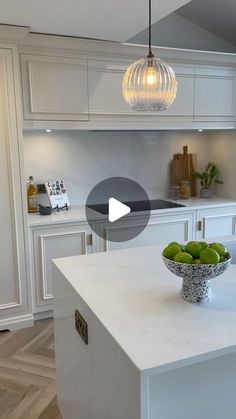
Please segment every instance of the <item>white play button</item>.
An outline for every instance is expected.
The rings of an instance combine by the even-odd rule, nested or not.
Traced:
[[[109,222],[114,222],[126,215],[131,211],[130,207],[124,204],[118,200],[114,198],[109,198]]]
[[[87,221],[90,227],[98,237],[105,241],[121,243],[133,239],[143,232],[149,222],[151,211],[151,203],[147,194],[141,186],[132,180],[124,177],[112,177],[103,180],[93,187],[87,198],[85,208]],[[123,228],[126,221],[131,220],[135,221],[136,217],[140,218],[139,214],[142,216],[141,222],[136,221],[135,228]],[[135,199],[140,201],[142,205],[145,204],[145,210],[139,213],[137,206],[140,203],[135,203]],[[93,222],[98,219],[102,222]],[[139,207],[140,211],[144,208]],[[108,238],[108,231],[110,232]]]

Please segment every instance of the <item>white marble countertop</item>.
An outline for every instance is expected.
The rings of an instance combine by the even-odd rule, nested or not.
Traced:
[[[227,272],[218,279],[212,280],[212,287],[215,299],[211,302],[199,305],[195,305],[184,301],[179,295],[182,280],[169,272],[162,262],[160,245],[142,248],[125,250],[59,259],[55,261],[56,265],[103,325],[109,332],[136,366],[140,370],[150,374],[169,370],[174,368],[199,362],[236,351],[236,265],[231,265]]]
[[[67,211],[68,210],[63,210],[59,212],[55,211],[50,215],[43,216],[38,213],[32,214],[28,214],[28,222],[30,227],[38,226],[42,226],[65,223],[80,222],[86,222],[85,207],[83,206],[74,206],[76,207],[72,207]]]
[[[173,201],[169,199],[169,201],[171,201],[180,204],[185,205],[185,208],[192,209],[203,209],[220,206],[227,206],[236,205],[236,201],[222,198],[218,197],[213,197],[208,199],[196,197],[197,198],[192,198],[184,200],[177,200]]]
[[[28,214],[28,223],[30,227],[46,226],[51,225],[67,223],[80,222],[86,222],[85,206],[75,206],[71,208],[70,207],[69,211],[64,210],[60,212],[53,212],[53,214],[46,216],[42,216],[38,213],[34,214]],[[152,210],[152,215],[159,214],[165,214],[169,213],[187,211],[197,209],[205,209],[220,206],[227,206],[236,205],[236,201],[220,198],[215,197],[210,199],[192,198],[187,200],[183,200],[173,201],[167,198],[162,198],[171,202],[175,202],[182,205],[185,205],[185,207],[173,208],[166,209]],[[94,220],[104,219],[104,216],[95,211],[94,210]],[[143,212],[137,212],[132,214],[135,216],[142,216]]]

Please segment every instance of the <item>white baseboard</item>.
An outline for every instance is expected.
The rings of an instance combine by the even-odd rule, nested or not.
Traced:
[[[54,317],[53,310],[47,310],[49,311],[40,312],[32,314],[21,315],[13,317],[8,318],[3,320],[0,320],[0,331],[4,330],[8,330],[12,331],[27,327],[33,326],[35,321],[47,319],[52,318]]]
[[[53,310],[47,310],[49,311],[45,311],[34,313],[33,312],[33,317],[34,321],[36,321],[52,318],[54,317],[54,313]]]
[[[3,330],[7,329],[12,330],[16,330],[27,327],[32,326],[34,321],[32,313],[29,314],[21,315],[20,315],[13,317],[8,318],[3,320],[0,320],[0,331]]]

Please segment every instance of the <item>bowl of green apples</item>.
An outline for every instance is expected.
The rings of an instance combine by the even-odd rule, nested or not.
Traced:
[[[187,301],[193,303],[201,303],[211,301],[212,295],[210,280],[224,273],[231,263],[231,256],[228,252],[226,247],[221,243],[211,243],[209,244],[203,241],[191,241],[184,245],[177,242],[171,242],[163,249],[162,256],[165,265],[169,271],[183,279],[182,283],[181,294],[182,298]]]

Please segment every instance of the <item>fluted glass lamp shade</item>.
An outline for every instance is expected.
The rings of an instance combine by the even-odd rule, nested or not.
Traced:
[[[176,97],[178,84],[173,69],[165,62],[153,56],[149,56],[146,58],[138,61],[129,66],[123,78],[122,90],[125,101],[131,105],[134,110],[143,112],[150,111],[162,111],[167,109],[174,101]]]

